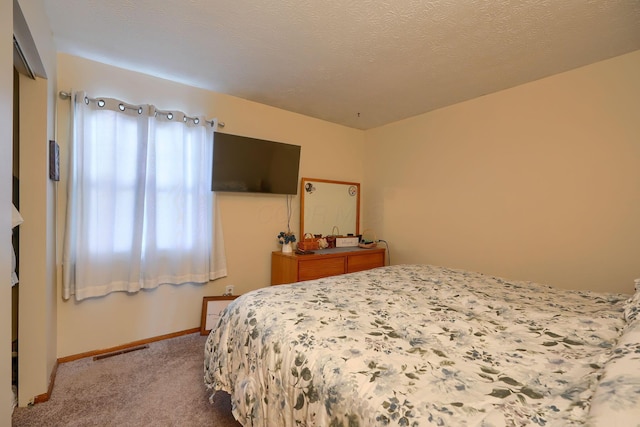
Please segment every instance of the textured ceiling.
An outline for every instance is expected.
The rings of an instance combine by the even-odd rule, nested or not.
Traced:
[[[59,51],[239,97],[360,129],[368,129],[595,62],[640,49],[640,0],[315,0],[44,0]]]

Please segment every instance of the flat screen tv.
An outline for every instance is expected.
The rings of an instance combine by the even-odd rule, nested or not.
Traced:
[[[213,146],[212,185],[212,191],[219,192],[248,192],[252,193],[297,194],[300,153],[300,146],[253,138],[215,132]]]

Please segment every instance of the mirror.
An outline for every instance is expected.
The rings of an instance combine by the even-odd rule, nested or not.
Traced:
[[[301,178],[300,240],[307,233],[320,234],[324,236],[336,234],[345,235],[350,234],[359,235],[360,201],[360,184],[358,183],[309,178]]]

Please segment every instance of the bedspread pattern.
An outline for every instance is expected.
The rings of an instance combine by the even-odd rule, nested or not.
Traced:
[[[381,268],[348,275],[256,290],[233,301],[208,338],[205,349],[205,383],[210,390],[225,390],[232,395],[234,416],[244,425],[268,426],[477,425],[495,426],[546,425],[580,425],[588,422],[592,398],[605,365],[610,359],[625,324],[626,295],[559,290],[537,284],[505,280],[476,273],[439,267],[406,265]]]

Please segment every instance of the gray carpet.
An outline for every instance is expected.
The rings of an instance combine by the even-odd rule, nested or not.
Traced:
[[[58,368],[55,384],[50,400],[27,408],[15,408],[12,420],[13,427],[32,426],[189,426],[240,427],[232,416],[229,396],[219,391],[213,404],[209,402],[209,393],[203,384],[203,360],[205,337],[198,334],[191,334],[149,344],[149,348],[95,361],[91,358],[61,364]]]

